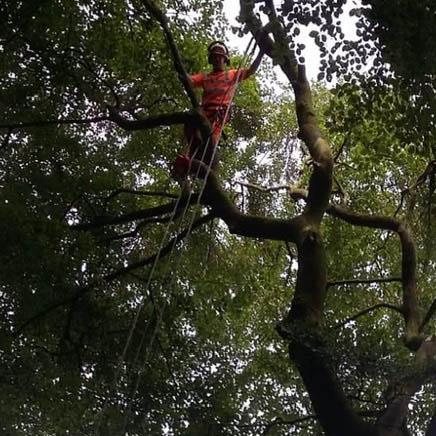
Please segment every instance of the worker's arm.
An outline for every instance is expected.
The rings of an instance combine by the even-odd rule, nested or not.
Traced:
[[[196,73],[198,74],[188,75],[188,80],[193,88],[197,88],[202,86],[203,85],[204,75],[203,73]]]

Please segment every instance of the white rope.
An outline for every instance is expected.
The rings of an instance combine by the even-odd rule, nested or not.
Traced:
[[[156,268],[158,262],[167,236],[172,222],[176,213],[183,194],[183,189],[176,202],[168,224],[166,228],[158,251],[156,255],[145,286],[145,292],[149,292],[152,277]],[[121,372],[121,367],[124,361],[136,326],[141,312],[145,302],[141,302],[137,310],[130,329],[116,372],[112,386],[112,389],[116,386]],[[246,58],[250,47],[255,38],[252,38],[248,44],[237,70],[236,81],[235,86],[228,87],[232,89],[232,93],[229,104],[227,105],[223,121],[226,120],[235,94],[240,82],[242,64]],[[213,150],[207,167],[205,176],[195,206],[199,206],[211,169],[212,164],[216,154],[217,146],[222,135],[223,125],[219,132],[218,138],[215,144],[213,144]],[[158,314],[153,332],[146,350],[144,359],[141,370],[147,361],[163,316],[164,310],[158,310],[156,306],[155,310]],[[123,435],[125,432],[132,405],[142,376],[142,371],[139,371],[123,424]],[[145,340],[146,334],[148,330],[148,323],[144,329],[134,360],[131,366],[135,367]],[[181,260],[181,251],[177,257],[175,267],[171,269],[173,273],[169,288],[173,286],[178,268]],[[190,200],[192,196],[192,191],[190,191],[187,197],[183,212],[180,218],[180,223],[182,223],[190,204]],[[194,211],[190,220],[185,240],[189,240],[196,214]],[[200,162],[204,161],[212,135],[212,132],[206,141]],[[195,150],[189,162],[187,174],[189,174],[192,163],[198,150]],[[175,236],[169,254],[170,260],[177,241]],[[100,415],[103,416],[107,408],[108,398],[106,398]],[[201,166],[199,165],[192,180],[197,180],[201,170]],[[99,430],[101,421],[96,429]],[[168,262],[168,274],[169,270],[170,262]],[[223,101],[225,93],[222,98]]]
[[[226,120],[235,94],[239,85],[242,72],[241,68],[244,61],[246,61],[249,50],[254,38],[252,38],[249,43],[245,51],[237,70],[235,86],[229,87],[233,91],[223,119]],[[196,204],[196,206],[199,206],[207,181],[216,152],[223,128],[219,133],[218,139],[214,146],[211,158],[207,166],[206,175],[204,178]],[[158,329],[164,313],[164,309],[158,311],[159,315],[154,328],[153,332],[146,350],[142,366],[142,370],[147,361],[157,334]],[[125,433],[132,405],[142,377],[142,371],[140,371],[137,376],[128,409],[124,420],[123,433]],[[176,259],[176,263],[172,269],[172,278],[168,288],[171,289],[174,284],[176,275],[181,259],[181,252],[180,252]],[[185,241],[189,240],[196,214],[194,209],[190,220]],[[145,328],[140,343],[133,365],[134,367],[137,360],[135,359],[139,356],[147,331]],[[204,161],[211,135],[208,136],[200,162]],[[194,176],[194,180],[198,178],[201,167],[199,165]],[[181,220],[183,219],[189,205],[189,200],[184,210]],[[188,174],[191,166],[192,158],[189,163]],[[172,248],[174,248],[175,241]]]
[[[134,330],[137,324],[140,315],[145,303],[145,296],[143,301],[140,302],[137,309],[129,330],[125,344],[116,369],[113,382],[109,386],[109,394],[117,384],[120,376],[122,366],[125,360],[128,348],[131,342]],[[179,206],[181,200],[183,196],[183,191],[181,191],[176,201],[173,209],[171,213],[157,252],[148,276],[147,282],[146,282],[144,294],[149,291],[151,281],[163,248]],[[102,409],[96,420],[96,430],[95,434],[98,435],[100,431],[101,420],[107,408],[110,394],[105,399]],[[188,206],[192,194],[190,194],[187,200],[187,204]],[[170,251],[170,256],[174,247],[174,243]]]

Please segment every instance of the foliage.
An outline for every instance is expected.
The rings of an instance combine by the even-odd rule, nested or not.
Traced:
[[[289,308],[297,276],[296,251],[285,242],[244,238],[233,234],[217,219],[196,230],[158,263],[149,284],[150,265],[107,281],[107,275],[156,253],[165,237],[166,222],[138,224],[138,220],[81,231],[76,225],[95,222],[164,204],[166,197],[131,193],[141,191],[178,193],[176,184],[168,179],[170,164],[181,144],[182,128],[173,127],[127,132],[108,121],[96,123],[72,123],[2,129],[0,225],[0,299],[1,431],[9,435],[169,434],[192,435],[322,434],[303,382],[275,328]],[[187,109],[189,105],[173,67],[162,30],[140,1],[77,1],[3,2],[0,8],[0,109],[6,124],[65,119],[91,119],[106,113],[106,104],[117,106],[126,117],[145,117]],[[421,307],[426,308],[432,303],[435,274],[435,175],[427,174],[419,185],[415,183],[425,170],[434,145],[434,76],[427,76],[434,64],[429,47],[425,64],[406,56],[397,30],[407,22],[407,35],[416,36],[416,22],[410,15],[391,20],[393,5],[375,1],[358,13],[374,33],[361,35],[364,40],[378,41],[361,60],[379,51],[395,73],[392,81],[374,81],[381,69],[357,76],[350,59],[335,62],[357,81],[341,81],[333,90],[312,86],[320,124],[333,144],[336,184],[332,201],[360,212],[407,218],[416,238]],[[255,188],[281,185],[306,187],[313,165],[302,150],[292,96],[267,92],[252,78],[238,90],[232,123],[226,128],[228,147],[223,148],[220,176],[234,202],[245,213],[282,218],[292,217],[304,207],[284,191],[263,192]],[[413,356],[402,346],[400,314],[381,308],[341,326],[341,321],[381,301],[401,305],[399,282],[331,286],[327,297],[324,327],[331,359],[351,403],[362,413],[382,410],[386,388],[402,374],[413,370]],[[323,221],[329,281],[399,276],[401,256],[398,240],[388,232],[359,228],[330,217]],[[168,0],[159,3],[171,19],[171,29],[188,71],[207,69],[205,48],[210,40],[223,37],[226,27],[219,0]],[[322,26],[316,39],[328,59],[335,49],[326,47],[327,36],[342,36],[335,22],[344,2],[283,2],[282,15],[290,31],[311,23]],[[436,400],[430,382],[417,394],[408,423],[415,434],[423,434]],[[168,225],[170,238],[205,210],[199,207]],[[323,71],[334,78],[325,61]],[[422,8],[434,8],[430,2],[422,2]],[[431,320],[426,333],[435,331]],[[435,32],[430,21],[424,27]],[[264,74],[276,78],[268,68]],[[415,4],[416,15],[423,11]]]

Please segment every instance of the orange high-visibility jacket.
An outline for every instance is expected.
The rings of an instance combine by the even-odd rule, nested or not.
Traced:
[[[249,76],[248,69],[232,69],[225,71],[214,72],[208,73],[200,73],[189,76],[194,87],[202,87],[204,91],[202,97],[202,106],[206,108],[218,108],[228,106],[231,102],[236,84]]]

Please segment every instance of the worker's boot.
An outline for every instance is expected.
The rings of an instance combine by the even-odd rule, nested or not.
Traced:
[[[184,193],[188,193],[191,191],[191,187],[190,182],[188,176],[191,165],[191,161],[189,157],[185,155],[178,154],[176,158],[171,173],[172,178],[178,182],[181,188]]]

